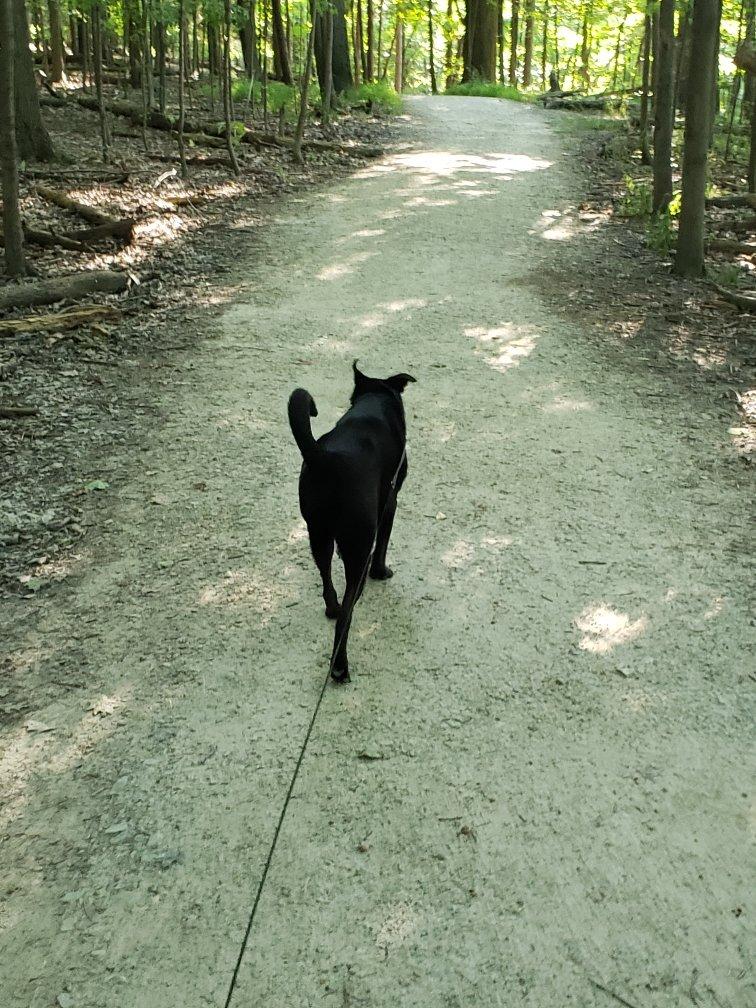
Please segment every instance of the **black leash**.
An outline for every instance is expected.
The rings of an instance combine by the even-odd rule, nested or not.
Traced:
[[[237,982],[239,973],[269,870],[277,844],[278,839],[316,720],[333,670],[333,666],[350,623],[353,609],[356,602],[355,598],[347,621],[337,643],[334,647],[327,674],[322,686],[305,736],[282,808],[268,853],[230,983],[224,1007],[229,1008]],[[391,483],[391,492],[395,489],[400,470],[406,458],[406,447],[405,447]],[[374,542],[361,576],[359,584],[363,584],[368,572],[375,548]],[[377,526],[380,529],[390,498],[389,493]]]

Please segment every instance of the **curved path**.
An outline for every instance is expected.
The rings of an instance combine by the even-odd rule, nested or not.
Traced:
[[[31,605],[15,650],[30,675],[78,683],[33,714],[39,731],[12,728],[2,740],[0,972],[2,1005],[167,1008],[224,1004],[265,857],[326,668],[330,636],[296,506],[298,455],[285,422],[285,398],[297,383],[314,393],[321,431],[345,408],[352,357],[369,373],[412,372],[419,381],[406,392],[411,468],[395,526],[391,583],[370,584],[357,611],[350,644],[353,684],[327,691],[281,833],[231,1003],[242,1008],[508,1006],[742,1006],[753,1003],[753,904],[748,901],[749,771],[747,564],[743,551],[746,497],[720,470],[720,419],[684,405],[657,375],[626,371],[581,335],[579,318],[557,318],[538,296],[540,269],[573,234],[563,210],[580,189],[549,120],[525,106],[480,99],[424,99],[408,102],[407,148],[324,192],[288,200],[243,269],[220,333],[168,375],[165,424],[143,451],[123,456],[131,474],[65,585]]]

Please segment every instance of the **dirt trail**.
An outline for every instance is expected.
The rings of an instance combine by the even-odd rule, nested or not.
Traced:
[[[752,874],[747,859],[753,836],[750,729],[745,490],[722,472],[722,417],[685,401],[660,376],[622,370],[538,299],[539,268],[572,233],[563,211],[578,191],[559,138],[535,110],[487,99],[411,99],[405,151],[322,193],[286,202],[241,278],[218,338],[175,367],[164,426],[130,463],[132,474],[64,586],[6,612],[20,675],[69,685],[32,715],[39,732],[13,722],[2,737],[0,1000],[7,1008],[53,1005],[152,1008],[223,1004],[267,850],[327,664],[330,636],[296,506],[298,455],[285,423],[284,400],[297,383],[314,393],[324,430],[345,406],[352,357],[369,373],[410,370],[419,380],[407,393],[411,469],[394,530],[391,583],[369,585],[355,618],[351,642],[352,686],[328,690],[284,825],[232,1004],[284,1008],[313,1005],[407,1006],[530,1005],[743,1006],[754,1003]]]

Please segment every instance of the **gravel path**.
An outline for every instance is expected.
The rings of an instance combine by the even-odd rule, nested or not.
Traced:
[[[131,473],[64,586],[6,613],[19,666],[61,684],[59,696],[1,736],[0,1001],[5,1008],[172,1008],[224,1004],[264,861],[326,668],[331,639],[296,505],[298,455],[285,421],[285,398],[298,383],[312,391],[320,411],[316,431],[327,429],[347,404],[352,357],[371,375],[409,370],[419,381],[407,391],[410,467],[389,554],[394,580],[369,585],[355,615],[350,646],[353,685],[328,688],[284,824],[231,1004],[264,1008],[530,1006],[743,1006],[754,1003],[752,827],[748,645],[747,493],[722,471],[721,417],[681,401],[660,375],[622,369],[582,336],[578,309],[557,318],[539,296],[540,269],[571,241],[571,223],[560,214],[580,190],[559,137],[535,109],[483,99],[410,99],[404,150],[329,190],[286,202],[244,266],[217,336],[174,368],[161,390],[167,421],[129,460]]]

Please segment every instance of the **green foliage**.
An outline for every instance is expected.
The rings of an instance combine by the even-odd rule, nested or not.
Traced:
[[[646,225],[646,239],[648,247],[667,257],[676,244],[676,232],[672,223],[672,214],[668,211],[650,215]]]
[[[709,276],[714,282],[723,287],[732,288],[736,288],[741,274],[741,269],[732,263],[716,264],[707,263],[707,272]]]
[[[518,102],[529,102],[529,97],[510,85],[479,81],[472,81],[453,85],[446,90],[446,95],[453,95],[487,97],[512,100]]]
[[[384,112],[391,114],[398,114],[402,108],[402,98],[386,81],[376,81],[369,83],[364,83],[347,91],[344,97],[347,104],[351,106],[357,106],[370,102]]]
[[[619,215],[625,217],[647,217],[651,214],[652,206],[652,192],[651,185],[646,182],[639,182],[628,176],[624,176],[624,192],[619,204]]]
[[[296,119],[298,104],[298,93],[296,88],[276,81],[267,81],[267,101],[269,113],[273,116],[277,116],[283,108],[286,121],[292,121]],[[254,81],[252,88],[252,94],[250,98],[250,81],[245,78],[234,81],[232,88],[232,94],[237,112],[246,105],[248,101],[258,108],[262,105],[262,85],[260,81]],[[311,90],[310,99],[311,104],[315,96]]]

